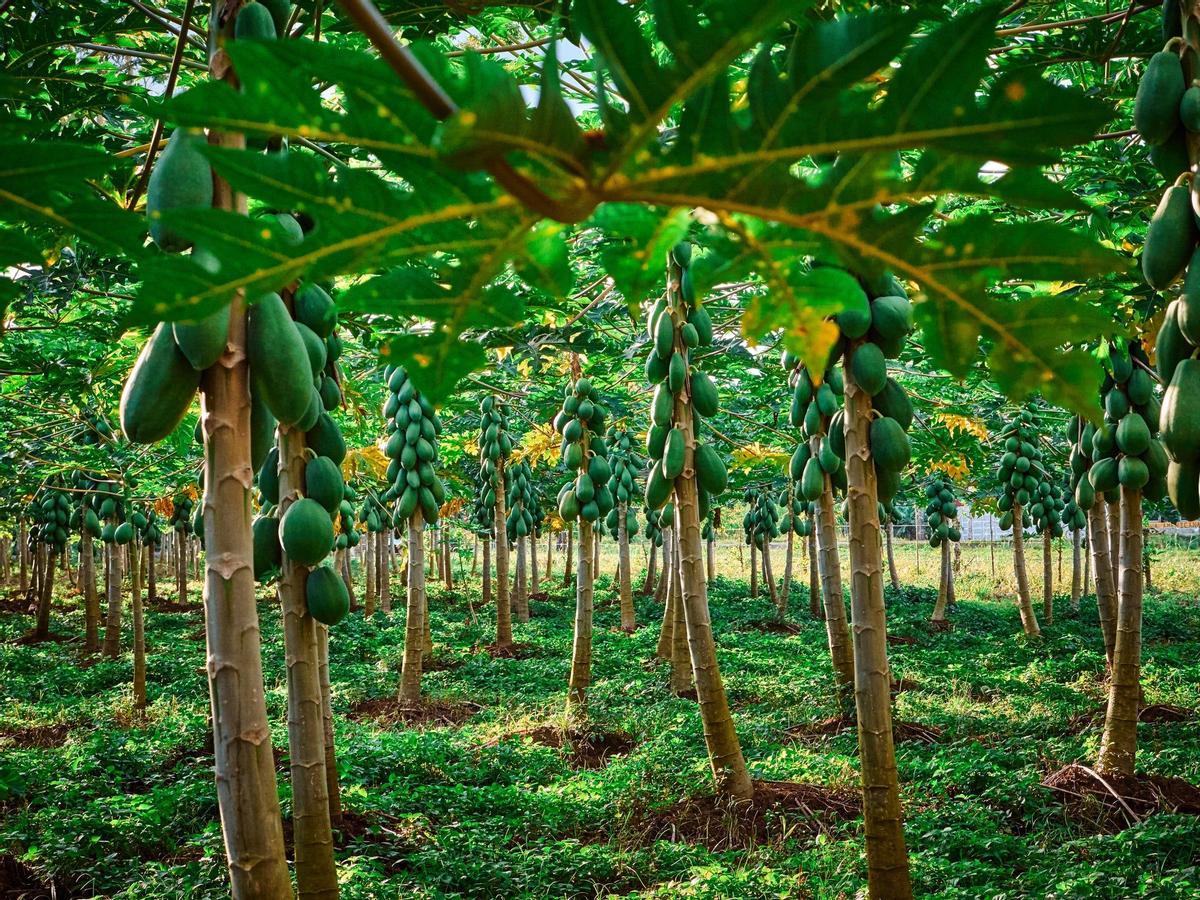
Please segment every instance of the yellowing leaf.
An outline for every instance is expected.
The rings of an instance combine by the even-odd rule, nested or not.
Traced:
[[[963,416],[942,412],[935,414],[936,419],[944,424],[951,434],[962,433],[971,435],[982,441],[987,439],[988,431],[984,422],[977,417]]]

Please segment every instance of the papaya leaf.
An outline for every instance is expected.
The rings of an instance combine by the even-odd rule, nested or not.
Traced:
[[[427,336],[412,334],[398,336],[380,348],[380,356],[384,361],[405,367],[416,389],[421,391],[435,407],[450,396],[461,378],[487,364],[485,350],[481,345],[470,341],[434,341]]]
[[[606,269],[623,295],[633,314],[645,299],[661,289],[667,254],[673,246],[687,235],[691,217],[687,210],[675,209],[664,211],[631,204],[608,204],[598,209],[591,219],[591,224],[599,228],[606,238],[600,249],[600,255]]]
[[[838,328],[828,318],[858,300],[865,299],[865,292],[857,279],[842,268],[823,267],[808,271],[790,272],[774,270],[780,277],[767,279],[767,293],[752,295],[742,318],[743,334],[753,342],[776,330],[781,330],[784,346],[799,356],[812,371],[823,372],[827,365],[830,351],[838,338]]]

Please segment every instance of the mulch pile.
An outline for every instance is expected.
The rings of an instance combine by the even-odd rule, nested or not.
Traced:
[[[1179,813],[1200,815],[1200,788],[1180,778],[1158,775],[1099,773],[1087,766],[1073,763],[1049,775],[1042,782],[1043,786],[1051,790],[1063,804],[1067,815],[1075,821],[1105,832],[1116,832],[1135,824],[1156,813]]]
[[[501,648],[494,644],[474,648],[475,652],[485,652],[495,659],[524,659],[533,657],[537,653],[534,645],[530,643],[514,643],[506,647]]]
[[[799,742],[809,739],[835,735],[856,730],[856,720],[850,716],[836,716],[814,723],[803,723],[787,729],[785,743]],[[896,742],[906,741],[929,744],[940,743],[943,733],[939,727],[914,722],[893,720],[893,735]]]
[[[42,749],[62,746],[68,738],[71,726],[64,723],[52,725],[36,726],[6,731],[0,729],[0,744],[6,744],[13,748],[20,749]]]
[[[748,629],[755,630],[765,633],[772,633],[790,635],[794,635],[802,633],[802,627],[794,623],[776,619],[766,619],[764,620],[756,620],[745,623]]]
[[[481,705],[465,701],[443,699],[423,698],[415,703],[403,702],[394,697],[362,700],[354,704],[349,711],[349,718],[358,721],[368,721],[385,727],[400,726],[416,728],[453,727],[461,724],[482,709]]]
[[[657,811],[633,822],[636,845],[647,845],[659,840],[702,845],[714,851],[745,849],[795,836],[812,837],[827,832],[838,823],[854,819],[861,814],[861,801],[858,792],[829,788],[814,784],[768,781],[755,781],[755,795],[749,802],[709,796],[684,799],[664,810]]]
[[[1138,719],[1139,723],[1159,724],[1192,721],[1196,716],[1192,710],[1169,704],[1151,704],[1139,708]],[[1105,721],[1106,709],[1101,708],[1072,715],[1068,721],[1069,732],[1075,734],[1102,727]]]
[[[5,854],[0,854],[0,900],[72,900],[92,896],[64,880],[56,878],[46,882],[38,874],[15,857]]]
[[[636,744],[631,735],[621,730],[603,731],[599,730],[563,729],[549,724],[508,733],[489,742],[486,746],[493,747],[505,740],[525,738],[536,744],[566,751],[571,767],[579,769],[600,769],[606,767],[612,759],[629,753]]]

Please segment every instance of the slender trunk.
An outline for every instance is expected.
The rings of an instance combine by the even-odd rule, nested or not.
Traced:
[[[806,539],[808,563],[809,587],[809,611],[812,618],[816,620],[825,620],[824,612],[821,599],[819,569],[817,545],[817,529],[815,520],[810,520],[809,534]]]
[[[752,539],[750,543],[750,589],[749,594],[752,599],[757,598],[759,593],[759,585],[758,580],[759,570],[758,551],[756,545]]]
[[[293,802],[293,836],[298,894],[302,898],[330,898],[338,896],[338,882],[334,859],[325,762],[324,706],[320,682],[320,664],[316,620],[309,614],[305,598],[308,569],[288,558],[285,550],[277,591],[283,615],[288,700],[287,707],[288,744]],[[277,432],[280,514],[284,516],[292,504],[303,497],[306,450],[304,435],[300,431],[280,426]]]
[[[552,576],[554,536],[554,533],[547,529],[546,559],[545,570],[545,579],[548,583]]]
[[[518,537],[517,542],[516,591],[516,617],[518,622],[528,622],[530,618],[529,605],[528,576],[528,537]]]
[[[568,524],[567,533],[567,541],[566,550],[564,558],[564,570],[563,587],[569,587],[572,579],[574,560],[573,544],[574,536],[574,532],[573,525]]]
[[[656,584],[657,560],[657,545],[651,542],[649,549],[649,553],[645,575],[642,585],[639,592],[642,596],[648,596],[654,593]]]
[[[103,654],[111,659],[118,658],[120,651],[122,607],[121,594],[123,574],[122,569],[122,555],[121,548],[114,544],[108,544],[107,611]]]
[[[663,616],[655,656],[659,659],[670,661],[672,657],[672,652],[676,619],[678,595],[673,589],[669,589],[665,597]]]
[[[20,590],[23,595],[29,591],[29,568],[28,545],[28,532],[24,520],[19,524],[18,535],[19,577]]]
[[[511,647],[513,642],[509,589],[509,550],[506,535],[506,522],[507,514],[504,479],[505,460],[499,459],[495,466],[494,488],[495,494],[495,511],[494,526],[496,558],[496,581],[495,585],[497,620],[495,645],[497,649],[505,649]]]
[[[472,549],[471,568],[470,575],[473,579],[478,573],[478,568],[480,551],[479,546],[480,540],[477,534],[473,539]]]
[[[408,526],[408,542],[409,550],[405,640],[399,696],[403,703],[416,703],[420,700],[422,670],[425,645],[424,609],[425,579],[424,551],[422,537],[423,520],[421,512],[418,508],[411,517]]]
[[[177,530],[175,534],[176,540],[176,551],[175,555],[177,596],[177,603],[182,604],[188,603],[188,595],[187,551],[186,547],[187,535],[181,530]]]
[[[1141,490],[1121,487],[1120,550],[1120,591],[1116,627],[1116,642],[1105,722],[1096,769],[1103,773],[1134,774],[1137,746],[1137,725],[1140,695],[1141,637],[1143,591],[1142,568],[1143,544]]]
[[[821,592],[828,644],[841,705],[849,707],[849,697],[855,686],[854,646],[851,641],[846,612],[837,540],[837,529],[834,511],[832,485],[829,474],[825,474],[823,489],[816,506],[816,515],[813,529],[817,551],[817,566],[821,580]],[[821,439],[813,437],[814,443]]]
[[[363,543],[364,548],[363,559],[363,564],[366,587],[364,607],[364,617],[369,619],[375,614],[376,602],[377,577],[375,572],[377,555],[376,546],[377,540],[375,532],[367,531]]]
[[[654,595],[656,600],[663,603],[667,603],[667,598],[670,574],[672,570],[675,548],[673,538],[673,527],[666,527],[661,530],[662,540],[662,562],[661,569],[657,578]]]
[[[779,595],[772,568],[770,541],[769,537],[764,540],[762,552],[762,562],[764,573],[764,578],[771,601],[778,611],[779,607]]]
[[[1043,616],[1046,625],[1053,624],[1054,611],[1053,602],[1054,581],[1052,547],[1053,536],[1051,530],[1047,529],[1043,534]]]
[[[706,558],[707,580],[710,584],[716,579],[715,538],[709,538],[706,542]]]
[[[854,382],[851,351],[846,354],[844,370],[845,392],[845,433],[850,529],[851,591],[856,704],[863,791],[864,824],[870,897],[897,900],[912,897],[893,741],[890,671],[887,654],[887,630],[883,591],[876,476],[869,445],[869,432],[872,410],[869,396]]]
[[[145,565],[147,592],[147,602],[153,602],[158,599],[157,592],[157,577],[155,561],[155,550],[152,544],[145,545]]]
[[[130,544],[133,645],[133,667],[132,700],[133,709],[139,717],[144,715],[147,703],[146,689],[146,653],[143,600],[141,595],[143,578],[141,565],[142,555],[140,547],[135,542]]]
[[[1082,595],[1085,596],[1090,592],[1091,586],[1091,573],[1092,569],[1091,558],[1091,543],[1089,531],[1085,529],[1082,536],[1082,560],[1083,580]]]
[[[951,553],[951,560],[947,569],[947,597],[948,605],[952,607],[956,604],[956,593],[955,588],[957,565],[957,559],[960,548],[960,542],[952,542]]]
[[[787,534],[783,580],[777,606],[780,619],[785,619],[788,613],[791,585],[793,575],[794,557],[794,529],[789,527]]]
[[[85,530],[81,533],[80,568],[83,591],[85,614],[85,651],[94,654],[99,648],[99,626],[100,612],[96,581],[93,536]]]
[[[684,468],[674,484],[675,508],[675,527],[682,592],[681,598],[707,751],[719,794],[739,799],[750,799],[755,792],[735,729],[718,663],[711,623],[704,566],[695,461],[696,437],[692,409],[683,392],[675,396],[674,423],[685,435]],[[689,353],[677,334],[683,320],[681,307],[675,306],[670,313],[676,321],[676,352]],[[673,263],[669,279],[677,288],[681,275]]]
[[[203,516],[208,563],[204,583],[207,661],[214,743],[214,771],[233,898],[291,898],[291,885],[285,855],[269,723],[267,715],[252,561],[249,373],[246,358],[246,318],[244,300],[239,296],[232,301],[228,340],[222,357],[203,374],[201,384],[201,429],[205,440]],[[246,213],[246,198],[233,194],[227,183],[214,176],[215,207]],[[214,135],[216,144],[242,149],[245,140],[239,135]],[[214,4],[213,34],[221,27],[225,3]],[[186,599],[186,584],[180,580],[179,601]],[[233,23],[223,22],[227,35]],[[180,543],[180,556],[185,558],[185,547]]]
[[[1120,569],[1121,510],[1120,499],[1116,501],[1105,501],[1108,526],[1109,554],[1109,562],[1112,574],[1112,582],[1114,586],[1114,611],[1117,606],[1117,597],[1121,580]]]
[[[531,596],[536,595],[540,593],[540,577],[538,555],[538,543],[537,536],[531,534],[529,539],[530,561],[530,577],[531,581],[530,588]]]
[[[378,534],[378,554],[377,569],[379,581],[379,596],[378,600],[381,611],[386,615],[391,613],[391,601],[390,572],[392,541],[392,530],[388,528]]]
[[[321,687],[325,769],[331,826],[339,825],[342,819],[342,811],[340,789],[336,760],[334,725],[331,696],[331,687],[329,671],[329,628],[319,623],[317,628],[318,640],[319,677]]]
[[[1013,519],[1013,533],[1014,547],[1013,551],[1014,569],[1017,585],[1018,596],[1017,600],[1023,628],[1026,635],[1033,636],[1041,635],[1035,613],[1032,607],[1024,547],[1024,539],[1022,523],[1022,509],[1020,504],[1014,502],[1012,507]]]
[[[1095,571],[1095,587],[1098,615],[1104,643],[1107,662],[1110,670],[1114,663],[1116,636],[1117,605],[1116,586],[1112,576],[1112,567],[1109,557],[1110,545],[1104,504],[1098,500],[1088,512],[1089,532],[1093,564]]]
[[[668,601],[673,616],[670,653],[671,667],[669,686],[672,693],[678,697],[693,688],[693,676],[685,617],[682,600],[683,592],[680,567],[675,566],[669,574]],[[674,558],[679,559],[679,549],[677,545],[674,549]]]
[[[576,610],[574,626],[574,635],[567,701],[567,717],[587,717],[587,693],[591,678],[592,636],[593,626],[593,571],[595,548],[591,524],[581,517],[579,521],[580,534],[578,544],[578,576],[576,582]],[[587,440],[585,435],[584,443],[585,459],[587,455]]]
[[[620,501],[617,505],[618,515],[618,572],[621,627],[625,632],[633,632],[637,626],[632,594],[632,584],[629,536],[627,529],[627,520],[628,504]]]
[[[890,582],[894,590],[900,589],[900,581],[896,564],[894,553],[893,541],[894,527],[893,523],[889,520],[886,531],[886,551]]]
[[[492,594],[491,549],[492,541],[485,536],[482,540],[482,603],[486,605],[491,602],[493,598]]]
[[[43,573],[38,599],[35,628],[34,633],[35,637],[44,638],[49,635],[50,616],[55,576],[55,564],[58,558],[58,552],[52,547],[48,552],[47,560]]]
[[[950,541],[944,540],[940,544],[941,554],[941,569],[938,586],[938,594],[931,621],[938,622],[946,622],[946,611],[949,595],[949,582],[951,575],[950,548]]]
[[[347,590],[350,602],[350,608],[352,612],[357,609],[357,600],[354,593],[351,567],[350,563],[351,549],[348,547],[337,551],[335,563],[345,585]]]

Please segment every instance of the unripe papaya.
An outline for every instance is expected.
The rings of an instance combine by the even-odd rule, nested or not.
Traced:
[[[305,566],[316,566],[332,550],[334,541],[333,524],[328,511],[315,500],[304,498],[292,502],[280,521],[281,542],[285,553],[295,563]]]
[[[175,339],[180,351],[194,369],[203,370],[216,363],[224,352],[227,342],[231,308],[227,305],[207,316],[194,322],[177,322],[172,326]]]
[[[327,413],[321,412],[315,425],[304,434],[308,447],[319,456],[329,457],[336,465],[340,466],[346,457],[346,448],[345,441],[338,426]]]
[[[854,375],[856,383],[871,396],[879,394],[884,388],[887,382],[887,372],[886,363],[883,353],[877,345],[870,342],[865,342],[857,347],[854,351],[851,362],[851,370]]]
[[[1191,461],[1200,457],[1200,360],[1186,359],[1178,364],[1163,399],[1160,418],[1161,438],[1171,457],[1180,462]]]
[[[684,466],[686,446],[685,432],[682,428],[676,427],[671,429],[666,438],[662,463],[663,473],[667,478],[672,480],[678,477],[682,473]]]
[[[706,347],[712,344],[713,336],[713,327],[711,318],[703,306],[698,306],[689,313],[687,321],[695,327],[699,341],[699,346]]]
[[[122,431],[130,441],[137,443],[154,443],[168,436],[185,416],[199,384],[200,373],[192,368],[177,346],[169,323],[161,323],[144,346],[124,386],[120,403],[120,420]]]
[[[1172,51],[1160,51],[1151,57],[1139,84],[1135,99],[1134,112],[1134,126],[1148,145],[1160,144],[1169,139],[1179,124],[1180,104],[1187,89],[1181,60],[1178,54]]]
[[[1181,462],[1172,460],[1169,465],[1167,476],[1167,491],[1171,501],[1184,519],[1193,520],[1200,517],[1200,462],[1193,460]]]
[[[150,236],[161,249],[167,252],[179,252],[191,246],[191,241],[172,231],[161,219],[162,212],[179,209],[210,208],[213,202],[213,185],[211,168],[201,149],[206,143],[205,136],[178,129],[173,134],[156,162],[147,186],[146,203]]]
[[[825,480],[825,473],[816,457],[812,457],[805,463],[800,481],[801,496],[810,501],[815,501],[819,499],[823,491]]]
[[[1192,212],[1188,186],[1176,184],[1167,188],[1148,226],[1141,262],[1143,274],[1147,283],[1156,290],[1164,290],[1172,285],[1183,271],[1196,247],[1197,237],[1197,228]]]
[[[669,360],[674,350],[674,323],[669,311],[664,311],[659,317],[655,326],[654,351],[662,360]]]
[[[847,307],[836,314],[834,318],[843,336],[852,340],[864,337],[871,325],[871,309],[869,300],[864,292],[856,292]]]
[[[311,374],[310,381],[318,377],[325,368],[326,360],[326,347],[323,339],[310,328],[301,322],[296,321],[293,326],[300,335],[305,347],[310,366]]]
[[[871,422],[869,439],[871,453],[877,470],[884,469],[899,473],[908,465],[911,457],[911,447],[908,437],[900,427],[899,423],[888,417],[880,417]]]
[[[274,40],[277,36],[275,25],[270,11],[264,4],[257,2],[251,2],[241,8],[235,21],[235,38],[239,40],[249,39],[260,40]]]
[[[304,470],[305,496],[318,502],[332,515],[336,513],[340,505],[344,491],[344,482],[339,468],[328,457],[316,457],[307,463]]]
[[[327,626],[335,626],[349,613],[349,595],[343,579],[329,566],[320,566],[309,573],[305,588],[306,604],[309,614],[317,621]]]
[[[314,282],[306,282],[295,292],[294,305],[296,319],[305,325],[321,338],[325,339],[332,333],[337,321],[337,310],[333,300],[323,288]],[[396,371],[403,374],[403,368]]]
[[[305,344],[279,294],[265,294],[250,308],[247,319],[247,351],[254,388],[273,415],[286,426],[295,425],[303,419],[310,406],[312,389],[312,372]]]
[[[871,315],[872,319],[870,331],[873,340],[888,342],[904,339],[913,328],[913,310],[911,302],[904,296],[882,296],[871,302]]]
[[[728,482],[728,474],[724,463],[715,449],[710,445],[697,443],[695,451],[694,463],[699,484],[710,495],[719,495],[726,489]]]
[[[1151,440],[1149,428],[1141,415],[1136,412],[1129,412],[1120,421],[1116,430],[1116,441],[1117,447],[1122,453],[1132,456],[1139,456],[1149,448]]]
[[[669,498],[673,489],[673,481],[665,477],[660,466],[652,466],[647,479],[645,494],[646,506],[653,510],[661,509]]]
[[[690,384],[693,409],[704,418],[710,418],[716,415],[719,410],[719,401],[716,387],[709,376],[702,372],[696,371],[692,373]]]

